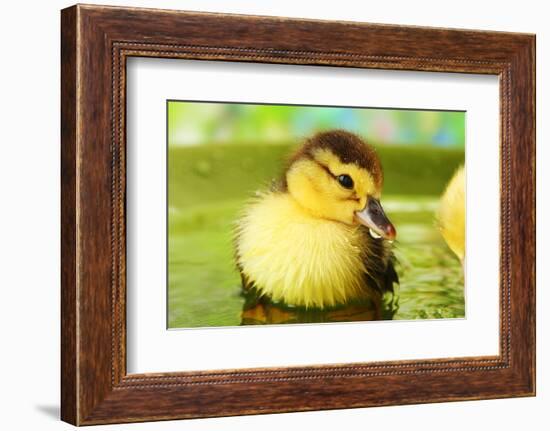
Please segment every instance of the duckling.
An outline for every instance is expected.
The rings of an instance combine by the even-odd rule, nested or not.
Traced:
[[[391,245],[396,236],[396,231],[380,204],[383,182],[383,175],[381,163],[374,149],[358,136],[343,130],[320,132],[308,139],[291,157],[280,181],[276,187],[258,194],[245,208],[237,224],[235,239],[235,251],[237,267],[241,273],[243,292],[254,292],[259,297],[291,307],[300,307],[311,310],[329,310],[343,305],[375,300],[379,302],[385,291],[393,292],[393,285],[398,282]]]
[[[442,235],[449,247],[464,265],[465,251],[465,178],[464,167],[460,166],[457,170],[447,185],[445,190],[441,197],[437,216],[440,229]]]

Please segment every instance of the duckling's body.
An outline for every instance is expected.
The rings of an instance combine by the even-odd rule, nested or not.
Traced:
[[[277,302],[307,307],[326,308],[356,300],[372,298],[375,293],[391,289],[393,278],[384,277],[383,270],[390,265],[390,247],[382,241],[371,238],[366,228],[315,217],[303,209],[287,192],[271,192],[262,196],[248,208],[240,223],[238,247],[239,265],[248,285],[253,285],[259,292]]]
[[[383,292],[393,289],[393,283],[397,282],[390,242],[381,236],[393,239],[396,231],[385,217],[378,200],[381,186],[381,168],[372,149],[356,136],[346,132],[336,131],[318,135],[309,140],[292,158],[279,187],[260,194],[246,208],[238,223],[236,242],[237,265],[241,273],[244,291],[253,291],[262,298],[292,306],[323,309],[364,301],[379,300]],[[358,218],[366,215],[369,207],[376,221],[367,227],[359,223]]]
[[[465,178],[464,167],[460,167],[455,173],[449,182],[441,198],[438,214],[438,219],[442,235],[449,247],[463,263],[465,256]]]

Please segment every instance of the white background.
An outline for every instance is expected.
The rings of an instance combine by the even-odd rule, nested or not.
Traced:
[[[128,139],[127,148],[128,198],[127,232],[128,262],[128,373],[340,363],[470,356],[498,355],[499,257],[499,189],[499,81],[495,76],[279,65],[235,63],[143,58],[130,60],[128,67]],[[216,100],[279,103],[326,104],[340,106],[411,107],[427,109],[452,109],[466,111],[467,208],[483,208],[482,212],[467,211],[466,319],[451,319],[381,322],[360,322],[325,325],[286,325],[225,328],[166,330],[166,180],[166,99]]]
[[[59,49],[59,9],[71,3],[53,0],[46,2],[4,2],[0,19],[2,57],[0,86],[1,104],[0,141],[2,145],[0,172],[2,201],[0,231],[1,269],[0,273],[2,346],[0,361],[2,376],[0,391],[2,406],[0,421],[2,428],[11,430],[26,429],[54,430],[71,428],[57,420],[59,405]],[[544,119],[550,117],[550,103],[548,99],[550,32],[545,2],[525,0],[521,2],[490,1],[486,2],[464,0],[459,2],[415,1],[358,2],[351,0],[328,2],[206,0],[194,1],[134,1],[102,2],[113,4],[227,12],[449,27],[532,32],[537,33],[538,188],[538,264],[537,279],[538,397],[531,398],[303,413],[99,427],[95,429],[199,430],[316,429],[322,430],[345,429],[469,430],[474,429],[546,429],[549,422],[550,385],[548,327],[549,296],[545,291],[549,273],[542,263],[550,257],[546,244],[550,239],[550,230],[543,221],[549,217],[548,193],[539,185],[550,183],[550,171],[541,168],[550,161],[550,151],[547,146],[549,127]]]

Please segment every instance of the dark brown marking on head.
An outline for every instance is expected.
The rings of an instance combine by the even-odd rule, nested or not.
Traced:
[[[318,133],[307,139],[305,143],[297,150],[289,160],[286,171],[293,163],[303,158],[313,159],[315,150],[320,149],[324,149],[328,150],[338,157],[341,162],[345,164],[354,164],[367,170],[372,176],[377,188],[381,189],[383,182],[383,173],[381,164],[375,149],[357,135],[343,130],[332,130]]]
[[[325,165],[317,161],[314,161],[317,165],[323,169],[329,176],[335,179],[337,178],[337,175],[332,172],[331,171],[328,166]]]

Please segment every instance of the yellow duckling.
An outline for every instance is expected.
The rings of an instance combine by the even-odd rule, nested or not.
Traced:
[[[396,235],[396,230],[385,214],[380,202],[383,181],[382,166],[374,149],[357,136],[345,131],[337,130],[320,133],[312,137],[291,157],[279,186],[262,193],[246,207],[237,227],[235,240],[237,266],[241,274],[245,291],[254,291],[259,297],[290,306],[322,310],[367,300],[379,301],[385,291],[393,291],[393,284],[398,282],[391,245]]]
[[[460,167],[449,182],[441,198],[438,213],[438,221],[442,235],[451,250],[455,253],[462,263],[464,263],[465,253],[465,178],[464,167]]]

